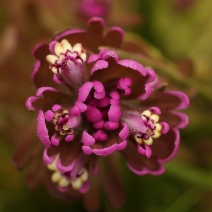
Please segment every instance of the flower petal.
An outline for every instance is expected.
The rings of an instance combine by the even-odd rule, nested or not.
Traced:
[[[183,92],[175,91],[164,91],[166,92],[155,90],[148,98],[148,99],[141,102],[142,106],[150,107],[154,105],[156,105],[162,110],[179,109],[184,109],[188,107],[189,105],[189,100],[187,96]]]
[[[79,87],[78,100],[80,102],[84,102],[87,98],[93,86],[93,83],[91,82],[86,82],[80,89]]]
[[[75,29],[71,28],[73,29],[68,29],[60,32],[56,34],[53,38],[53,41],[62,41],[64,39],[68,40],[68,41],[72,46],[76,44],[76,43],[80,43],[84,46],[86,46],[87,42],[86,44],[86,31],[84,30],[79,29]]]
[[[124,35],[124,31],[121,28],[117,27],[112,27],[107,33],[103,41],[103,45],[108,46],[110,46],[116,48],[120,47],[121,44],[123,40]]]
[[[104,69],[108,67],[108,62],[104,60],[98,60],[94,65],[92,69],[91,70],[91,74],[92,74],[98,70]]]
[[[160,138],[155,139],[151,147],[152,151],[152,156],[158,158],[160,163],[164,163],[168,161],[172,158],[173,158],[177,151],[179,147],[180,141],[180,135],[178,130],[176,129],[171,129],[168,133],[164,134],[162,134]]]
[[[123,139],[123,140],[118,137],[116,137],[113,135],[114,136],[110,136],[107,141],[103,142],[96,142],[91,146],[90,146],[87,148],[83,147],[83,152],[84,150],[85,154],[89,154],[93,153],[97,155],[107,156],[108,155],[116,151],[117,150],[123,150],[125,147],[126,149],[127,141]]]
[[[87,32],[87,37],[90,49],[95,52],[99,51],[98,50],[98,47],[102,45],[101,44],[103,36],[104,20],[101,18],[97,17],[93,17],[88,21]]]
[[[107,68],[101,69],[97,69],[99,70],[92,73],[91,80],[95,80],[99,81],[106,85],[110,82],[115,81],[118,83],[118,79],[123,78],[130,78],[132,81],[132,85],[130,86],[131,92],[129,95],[123,97],[123,98],[128,99],[132,99],[142,95],[146,93],[145,86],[146,82],[149,78],[145,69],[140,64],[135,61],[131,61],[127,60],[123,61],[117,63],[115,59],[113,57],[109,57],[111,58],[107,59],[108,64],[109,64]],[[96,67],[95,70],[97,70]],[[150,90],[149,88],[148,91]]]
[[[60,145],[59,146],[59,150],[60,160],[58,160],[59,162],[57,164],[58,169],[61,169],[59,170],[64,171],[70,169],[70,166],[71,168],[73,164],[72,164],[80,154],[81,153],[81,149],[80,136],[77,135],[72,142],[67,142],[61,141]]]
[[[50,147],[51,145],[50,138],[49,140],[48,130],[46,126],[45,120],[45,116],[42,110],[39,110],[38,114],[37,123],[37,132],[38,136],[42,142],[46,147]]]
[[[94,144],[95,143],[95,139],[85,131],[84,130],[82,137],[82,141],[84,144],[85,145],[89,146]]]
[[[170,128],[185,128],[188,124],[189,121],[187,115],[183,113],[175,111],[162,111],[162,114],[160,116],[160,121],[165,122],[167,122]]]
[[[52,73],[49,68],[49,65],[47,61],[46,62],[46,57],[49,53],[49,50],[48,45],[44,44],[42,44],[34,48],[34,56],[38,59],[35,63],[32,69],[31,76],[31,77],[37,88],[44,86],[58,87],[57,86],[57,85],[52,79],[53,74]]]
[[[141,154],[139,154],[137,150],[135,144],[134,146],[133,142],[128,142],[128,144],[126,148],[122,151],[121,152],[125,158],[130,169],[130,170],[139,175],[145,175],[151,172],[153,172],[159,170],[160,168],[161,167],[156,158],[151,156],[152,157],[148,158],[145,156]]]

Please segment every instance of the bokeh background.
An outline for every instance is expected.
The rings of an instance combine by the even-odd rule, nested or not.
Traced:
[[[127,194],[126,203],[117,211],[130,212],[212,212],[212,206],[212,5],[211,0],[133,0],[129,1],[117,0],[107,0],[107,9],[103,15],[108,26],[120,26],[129,33],[125,34],[137,40],[144,53],[143,57],[139,58],[145,66],[152,66],[163,79],[167,81],[169,87],[186,92],[191,99],[191,107],[185,111],[189,116],[190,124],[186,129],[181,130],[181,147],[175,159],[165,165],[167,171],[161,176],[156,177],[150,176],[139,177],[129,171],[122,160],[121,164],[123,177],[123,183]],[[71,211],[85,211],[80,201],[71,205],[62,203],[50,196],[42,186],[33,191],[26,183],[25,169],[20,172],[13,166],[11,158],[14,151],[30,130],[34,129],[32,123],[36,115],[25,108],[25,102],[27,97],[34,94],[35,90],[30,80],[30,71],[34,60],[31,54],[32,49],[37,43],[49,41],[55,32],[70,27],[85,27],[88,16],[79,9],[81,0],[62,0],[58,1],[52,0],[0,0],[0,212]],[[107,201],[102,193],[102,211],[112,211],[108,205]]]

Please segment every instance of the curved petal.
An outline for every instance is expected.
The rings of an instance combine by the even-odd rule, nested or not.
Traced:
[[[123,96],[123,98],[128,99],[132,99],[142,95],[146,93],[145,86],[145,85],[149,78],[145,69],[140,64],[135,61],[128,60],[122,61],[117,63],[115,59],[111,57],[107,59],[108,64],[109,64],[107,68],[101,69],[94,69],[97,70],[93,73],[91,77],[91,81],[96,80],[101,82],[105,85],[109,86],[112,82],[114,85],[115,81],[117,83],[120,78],[129,78],[132,80],[132,84],[129,88],[131,89],[131,93],[127,96]]]
[[[161,115],[160,116],[160,121],[168,123],[169,127],[172,128],[181,128],[181,129],[186,127],[188,124],[188,120],[189,122],[187,115],[183,113],[175,111],[167,111],[163,110]]]
[[[43,159],[46,165],[48,164],[52,164],[52,163],[54,160],[56,156],[56,153],[55,155],[51,155],[51,157],[48,153],[48,149],[47,146],[44,150],[43,155]]]
[[[162,136],[154,140],[154,141],[151,147],[152,151],[152,156],[158,158],[158,161],[160,164],[168,161],[172,158],[173,158],[177,151],[179,147],[180,141],[180,135],[178,130],[176,129],[171,129],[168,133],[160,135]]]
[[[122,154],[125,158],[130,169],[130,170],[139,175],[145,175],[151,172],[156,172],[161,169],[161,167],[157,160],[157,158],[153,157],[153,155],[149,158],[146,157],[146,155],[139,154],[136,147],[133,143],[134,142],[128,142],[128,144],[126,148],[122,151],[121,152]]]
[[[41,108],[35,108],[37,107],[33,106],[33,103],[37,101],[38,99],[39,101],[39,98],[34,96],[32,96],[28,98],[26,102],[26,108],[29,110],[34,110],[39,109]]]
[[[33,53],[37,60],[34,65],[32,69],[31,76],[32,79],[37,88],[44,86],[49,86],[54,87],[58,85],[52,80],[53,74],[49,68],[49,65],[47,61],[46,62],[46,57],[49,53],[49,49],[47,44],[42,44],[40,45],[35,47],[34,51]]]
[[[124,138],[123,140],[117,137],[116,138],[114,134],[113,136],[109,137],[108,140],[107,140],[103,142],[98,142],[96,141],[93,145],[89,146],[83,146],[82,148],[85,154],[89,154],[93,153],[97,155],[107,156],[107,155],[111,154],[117,150],[121,150],[125,149],[127,145],[127,142]]]
[[[104,60],[98,60],[94,65],[92,69],[91,70],[91,75],[93,75],[93,73],[99,70],[104,69],[108,67],[108,62]]]
[[[147,74],[147,72],[145,68],[139,63],[137,61],[125,59],[126,60],[119,60],[118,63],[119,64],[121,65],[132,69],[138,71],[141,75],[146,76]]]
[[[63,39],[67,39],[71,45],[75,45],[76,43],[80,43],[84,46],[86,46],[86,31],[84,30],[79,29],[75,29],[71,28],[73,29],[68,29],[60,32],[56,34],[53,38],[53,41],[61,41]]]
[[[184,93],[179,91],[165,91],[165,93],[170,95],[174,96],[179,99],[179,104],[173,109],[184,109],[188,108],[188,107],[190,103],[188,96]]]
[[[189,100],[187,96],[183,92],[175,91],[164,91],[156,90],[151,93],[151,94],[147,99],[139,103],[143,106],[150,107],[156,105],[162,110],[166,111],[172,109],[184,109],[188,107],[189,105]]]
[[[87,38],[89,45],[90,49],[95,52],[99,51],[98,50],[98,47],[101,46],[102,41],[103,37],[104,21],[102,18],[97,17],[93,17],[88,21],[87,32]]]
[[[180,112],[174,111],[172,111],[172,114],[180,118],[181,120],[181,122],[175,127],[181,129],[182,129],[186,127],[188,125],[189,121],[188,116],[185,114]]]
[[[83,86],[78,89],[79,93],[78,94],[78,101],[80,102],[84,102],[87,98],[90,92],[93,87],[93,83],[91,82],[87,82],[83,84]]]
[[[57,166],[61,171],[72,168],[73,163],[78,157],[82,151],[81,152],[81,148],[80,137],[79,136],[75,136],[74,140],[71,142],[61,141],[59,146],[57,148],[59,147],[59,151],[58,152],[60,156],[60,160],[58,160]]]
[[[91,63],[97,61],[100,57],[100,56],[96,54],[93,54],[88,58],[87,63]]]
[[[104,39],[103,40],[103,45],[106,46],[110,46],[116,48],[120,47],[121,43],[123,42],[124,32],[121,28],[117,27],[112,27],[107,33]]]
[[[37,123],[37,132],[38,136],[43,144],[47,147],[50,147],[51,145],[50,139],[49,137],[48,130],[46,126],[45,120],[45,116],[42,110],[39,110],[38,114]]]
[[[26,107],[30,110],[37,110],[41,109],[44,111],[46,111],[54,105],[57,104],[62,104],[69,105],[73,104],[73,99],[68,95],[61,92],[60,92],[54,88],[50,87],[42,87],[38,89],[36,95],[38,96],[33,96],[28,98],[26,102]]]
[[[144,145],[144,149],[141,145],[137,144],[137,149],[140,154],[144,155],[148,158],[150,158],[152,154],[152,150],[151,149],[148,145]]]
[[[87,192],[89,190],[90,186],[90,185],[89,181],[85,181],[87,182],[84,182],[79,190],[79,192],[83,194]]]
[[[67,172],[71,171],[74,167],[76,163],[76,160],[73,160],[70,164],[66,166],[62,164],[60,157],[59,157],[56,164],[57,168],[62,172]]]

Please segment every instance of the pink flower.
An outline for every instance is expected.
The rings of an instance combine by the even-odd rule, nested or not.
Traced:
[[[123,38],[123,30],[117,27],[110,28],[103,36],[104,22],[101,18],[93,18],[89,20],[87,30],[70,29],[56,35],[51,43],[37,46],[33,52],[37,60],[34,64],[31,77],[38,89],[35,96],[29,97],[26,103],[27,109],[38,111],[37,126],[37,133],[39,138],[44,146],[43,159],[48,170],[52,172],[51,179],[57,186],[60,191],[64,192],[76,190],[80,193],[89,192],[90,184],[90,178],[97,173],[98,155],[107,156],[119,150],[126,160],[130,170],[139,175],[151,174],[156,175],[163,173],[164,169],[162,164],[168,161],[176,154],[180,141],[178,129],[186,126],[188,122],[187,116],[175,110],[188,108],[189,100],[184,93],[176,91],[164,91],[160,86],[155,84],[156,75],[153,70],[145,68],[139,63],[133,60],[125,59],[120,59],[115,51],[103,49],[99,51],[100,46],[120,48]],[[115,196],[111,201],[114,207],[119,206],[123,201],[123,194],[118,194],[122,197]],[[14,158],[18,166],[23,156],[17,153]],[[115,192],[116,186],[113,190],[107,185],[106,191]],[[114,200],[118,197],[119,201]]]
[[[110,4],[110,0],[81,0],[79,4],[79,6],[78,11],[80,15],[86,18],[86,19],[91,18],[96,16],[104,18],[106,17],[109,11]]]

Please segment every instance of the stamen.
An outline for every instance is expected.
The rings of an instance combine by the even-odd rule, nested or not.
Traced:
[[[58,170],[56,164],[59,157],[59,155],[57,155],[52,163],[47,165],[47,168],[52,171],[54,171]]]
[[[155,131],[161,131],[162,129],[162,128],[161,124],[157,123],[154,124],[155,128]]]
[[[155,123],[159,121],[159,115],[155,114],[151,115],[150,119],[152,119]]]
[[[55,126],[55,130],[59,132],[60,135],[70,135],[74,133],[74,130],[71,128],[70,127],[68,123],[69,121],[69,112],[68,110],[64,110],[62,111],[56,112],[54,115],[53,122]]]
[[[61,42],[61,45],[65,53],[66,52],[68,51],[66,50],[72,51],[72,47],[70,43],[65,39],[64,38]]]
[[[66,177],[63,176],[61,180],[59,182],[59,186],[64,187],[68,187],[70,183],[70,180],[67,180]]]
[[[152,114],[150,110],[146,110],[141,113],[141,118],[143,116],[150,117]]]
[[[83,168],[82,170],[81,168],[82,174],[80,177],[81,181],[84,182],[88,180],[88,174],[87,170]]]
[[[65,39],[64,38],[61,42],[57,42],[54,47],[54,51],[55,55],[51,54],[50,54],[46,56],[46,60],[50,63],[50,68],[54,74],[61,74],[66,68],[72,64],[78,65],[76,64],[81,64],[86,61],[87,57],[85,49],[83,49],[82,45],[79,43],[75,44],[72,49],[72,47],[71,44]]]
[[[153,132],[156,134],[152,135],[152,138],[157,138],[161,136],[161,133],[157,131]]]
[[[66,130],[70,129],[68,128],[70,127],[66,124],[67,125],[63,125],[63,129]]]
[[[61,53],[64,53],[64,51],[60,43],[56,43],[55,47],[54,48],[55,54],[59,57]]]
[[[148,135],[152,134],[151,133],[151,131],[148,127],[145,133]]]
[[[52,182],[57,183],[62,177],[62,176],[59,171],[55,171],[52,175],[51,178]]]
[[[150,136],[146,141],[144,138],[144,143],[148,144],[146,145],[151,145],[153,142],[153,138]]]
[[[49,63],[54,64],[58,59],[58,57],[54,55],[48,55],[47,54],[46,59]]]
[[[143,140],[137,133],[134,137],[137,143],[142,144],[143,142]]]
[[[135,135],[134,137],[136,141],[138,144],[142,144],[143,142],[147,145],[152,145],[153,141],[153,138],[157,138],[161,136],[161,132],[162,128],[161,124],[157,123],[159,120],[159,115],[157,114],[152,113],[152,111],[150,110],[146,110],[141,113],[141,117],[142,121],[146,128],[145,132],[141,132]]]
[[[78,190],[82,185],[82,181],[79,179],[75,179],[77,180],[73,180],[72,179],[71,184],[73,188],[73,189]]]

